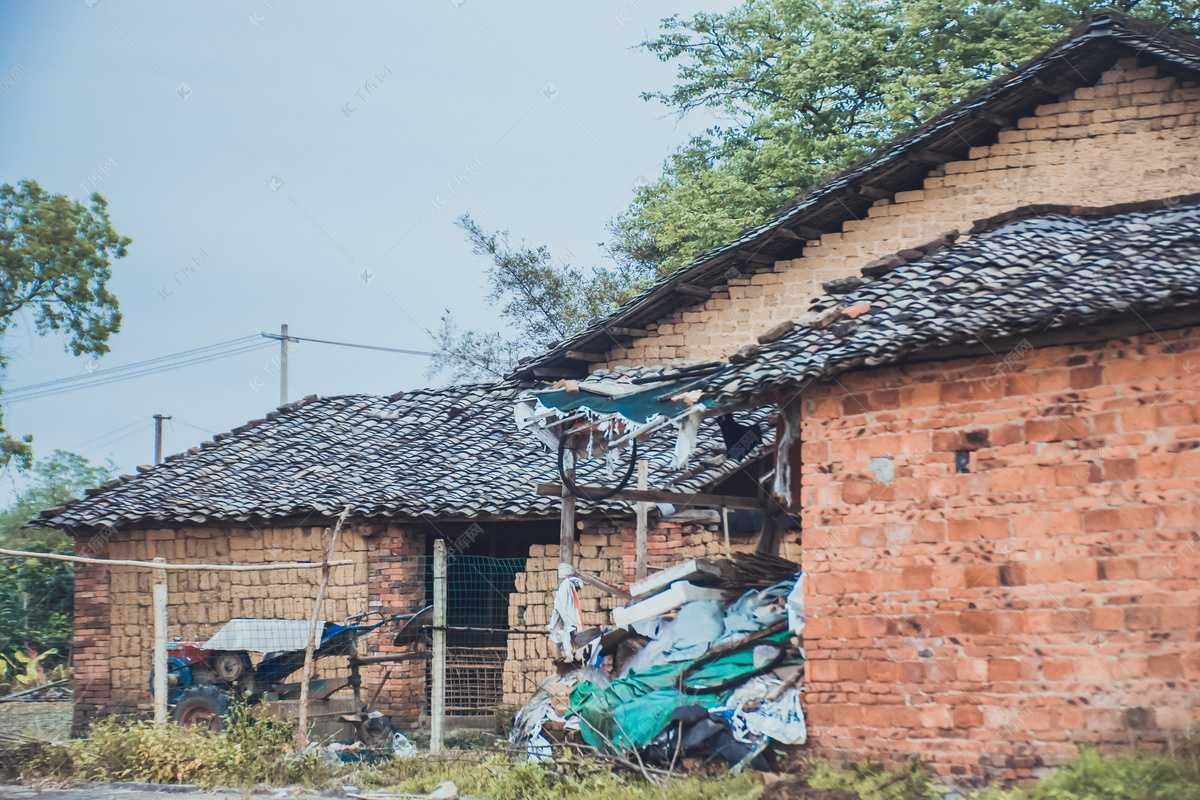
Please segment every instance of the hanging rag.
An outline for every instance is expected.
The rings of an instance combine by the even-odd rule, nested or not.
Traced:
[[[562,579],[555,593],[551,617],[548,625],[550,641],[558,645],[568,662],[574,659],[575,651],[572,641],[572,634],[582,626],[582,611],[577,592],[585,585],[578,577],[571,575]]]

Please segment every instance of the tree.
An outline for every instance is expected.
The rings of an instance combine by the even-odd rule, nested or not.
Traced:
[[[443,376],[454,382],[496,379],[512,369],[521,357],[539,352],[574,334],[592,319],[609,311],[640,284],[635,270],[618,268],[585,270],[553,257],[547,247],[511,243],[508,231],[489,233],[466,214],[455,222],[465,231],[474,253],[487,257],[492,263],[485,274],[490,288],[488,302],[500,308],[500,314],[512,330],[501,332],[460,331],[449,312],[441,318],[441,328],[433,335],[438,347],[427,376]]]
[[[62,194],[48,194],[33,180],[23,180],[15,187],[4,183],[0,191],[0,338],[23,319],[32,321],[40,336],[55,332],[64,337],[66,348],[76,356],[87,354],[101,355],[108,352],[107,338],[119,330],[121,319],[117,299],[106,287],[111,275],[111,259],[124,257],[131,240],[116,233],[111,223],[104,198],[97,193],[91,195],[89,207]],[[32,465],[31,437],[7,436],[0,415],[0,466],[6,466],[15,458],[23,468]],[[0,351],[0,370],[7,364]]]
[[[682,116],[694,111],[709,111],[718,121],[669,157],[659,180],[638,190],[633,203],[613,224],[610,250],[621,263],[663,274],[688,263],[696,256],[730,241],[743,229],[766,222],[780,205],[914,125],[921,123],[1047,48],[1089,13],[1115,4],[1066,0],[749,0],[729,12],[664,19],[664,33],[642,45],[662,61],[678,64],[678,82],[670,92],[644,92],[643,99],[662,102]],[[1118,10],[1195,31],[1198,20],[1196,0],[1126,2]]]
[[[69,563],[37,559],[0,557],[0,638],[0,652],[8,652],[27,644],[39,651],[55,646],[64,654],[64,645],[69,642],[73,615],[73,571]],[[57,449],[50,457],[36,462],[26,474],[28,485],[9,507],[0,512],[0,548],[68,554],[74,551],[74,538],[61,530],[23,527],[44,509],[53,507],[109,479],[113,473],[112,465],[99,466],[76,454]]]

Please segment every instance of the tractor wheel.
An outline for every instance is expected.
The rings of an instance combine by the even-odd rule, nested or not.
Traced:
[[[214,686],[190,686],[181,694],[173,712],[173,719],[178,726],[186,730],[194,728],[206,729],[213,733],[221,731],[226,726],[230,697],[229,692]]]

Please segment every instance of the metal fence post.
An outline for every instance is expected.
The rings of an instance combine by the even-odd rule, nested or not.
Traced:
[[[153,605],[154,627],[154,646],[153,657],[154,683],[153,687],[154,701],[154,717],[156,726],[167,723],[167,703],[168,681],[167,652],[168,626],[167,627],[168,596],[167,569],[154,569]],[[153,562],[165,564],[165,557],[156,557]]]
[[[441,753],[444,737],[446,688],[446,638],[447,606],[447,570],[446,543],[442,538],[434,541],[433,579],[434,583],[432,680],[430,753],[435,754]]]

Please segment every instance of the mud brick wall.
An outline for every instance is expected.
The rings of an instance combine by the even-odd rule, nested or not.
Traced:
[[[810,386],[789,408],[788,426],[800,425],[801,439],[787,454],[800,483],[792,492],[802,510],[806,605],[806,707],[814,743],[827,754],[897,760],[912,755],[931,760],[939,772],[968,779],[1033,777],[1075,755],[1077,742],[1095,743],[1103,751],[1168,744],[1200,719],[1200,539],[1197,528],[1200,495],[1200,329],[1184,329],[1098,343],[1033,349],[1006,363],[1006,355],[849,372],[832,385]]]
[[[168,578],[168,635],[188,641],[204,641],[232,618],[309,619],[320,579],[319,569],[234,573],[171,571]],[[322,559],[322,527],[198,527],[116,530],[108,543],[108,558],[148,560],[161,556],[170,562],[229,564],[310,561]],[[108,614],[101,613],[98,604],[101,595],[96,592],[86,613],[89,620],[103,618],[108,627],[108,665],[111,693],[106,704],[109,710],[150,710],[151,698],[148,687],[153,649],[152,578],[150,571],[126,567],[113,567],[95,580],[107,583]],[[336,558],[352,558],[358,563],[333,568],[321,616],[335,622],[367,608],[366,538],[354,526],[342,528]],[[76,649],[95,646],[102,639],[96,625],[75,626]],[[318,664],[317,677],[345,675],[345,659],[328,659]],[[90,653],[94,665],[76,678],[81,686],[98,677],[100,657]],[[87,574],[76,587],[90,586],[91,576]]]
[[[558,546],[534,545],[531,549],[525,572],[517,574],[516,591],[509,599],[509,625],[530,632],[509,634],[508,653],[503,675],[503,705],[519,706],[529,699],[545,679],[556,672],[546,628],[552,611],[554,593],[558,585]],[[598,520],[585,519],[577,522],[580,531],[576,546],[577,568],[620,586],[627,586],[635,580],[636,524],[625,518]],[[724,556],[724,538],[719,525],[651,521],[647,536],[647,561],[651,571],[669,567],[691,558]],[[624,604],[615,596],[591,587],[585,587],[579,592],[586,627],[612,628],[611,610]],[[753,552],[756,536],[731,536],[731,549],[736,552]]]
[[[367,562],[369,589],[369,610],[387,615],[415,613],[426,605],[425,567],[425,535],[405,526],[390,524],[380,534],[368,539]],[[397,726],[404,729],[421,726],[426,708],[426,688],[430,663],[426,656],[411,660],[365,667],[362,678],[367,698],[383,683],[374,708],[392,719]],[[386,635],[364,640],[364,655],[395,653],[416,653],[428,650],[417,642],[394,645],[394,628],[389,627]],[[432,624],[430,619],[423,624]]]
[[[1072,96],[1037,107],[1035,113],[1000,133],[996,144],[972,149],[967,158],[931,170],[922,188],[876,202],[865,219],[847,221],[841,230],[809,242],[800,258],[776,262],[772,269],[728,281],[727,287],[717,287],[710,299],[645,326],[653,332],[627,348],[610,349],[607,362],[593,368],[670,362],[674,359],[707,360],[723,359],[777,322],[802,315],[824,281],[852,274],[869,260],[929,241],[950,229],[969,230],[973,221],[1031,203],[1067,203],[1101,205],[1158,198],[1200,191],[1196,153],[1200,145],[1200,89],[1193,82],[1167,77],[1131,58],[1118,61],[1095,86],[1080,88]]]
[[[524,572],[516,574],[516,590],[509,598],[509,626],[517,630],[508,636],[508,650],[502,676],[503,706],[518,707],[528,700],[546,678],[556,673],[547,627],[552,613],[554,594],[558,585],[558,547],[554,545],[532,545]],[[582,519],[577,521],[576,568],[618,585],[623,584],[621,534],[615,522],[608,520]],[[622,604],[618,597],[591,587],[584,587],[579,594],[584,626],[611,627],[611,609]]]

